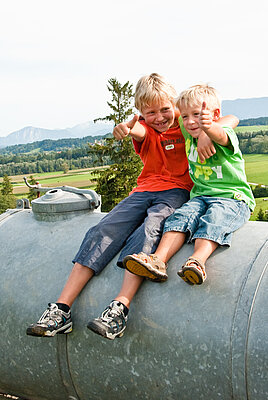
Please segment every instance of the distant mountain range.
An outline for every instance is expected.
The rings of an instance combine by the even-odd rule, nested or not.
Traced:
[[[0,148],[1,148],[18,144],[25,144],[43,140],[48,139],[56,140],[66,138],[82,138],[88,136],[102,136],[113,131],[113,125],[108,123],[94,123],[93,120],[85,123],[77,125],[71,128],[53,130],[40,128],[30,127],[26,127],[20,130],[11,133],[5,137],[0,137]]]
[[[0,148],[13,145],[30,143],[47,139],[58,140],[56,139],[71,138],[82,138],[88,136],[101,136],[111,132],[113,128],[112,124],[106,123],[94,123],[93,120],[85,123],[77,125],[71,128],[59,129],[55,130],[31,127],[26,127],[20,130],[11,133],[5,137],[0,137]],[[236,115],[240,120],[245,119],[263,117],[268,117],[268,97],[262,97],[260,98],[253,98],[230,100],[223,100],[222,105],[222,115],[232,114]]]
[[[268,97],[261,97],[259,98],[248,98],[244,99],[226,100],[222,101],[222,114],[225,115],[232,114],[237,116],[240,120],[245,119],[255,118],[262,117],[268,117]]]

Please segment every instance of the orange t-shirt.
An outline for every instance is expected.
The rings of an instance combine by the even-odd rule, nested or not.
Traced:
[[[143,169],[137,180],[137,187],[133,189],[131,193],[135,192],[152,191],[161,191],[176,188],[182,188],[190,191],[193,185],[189,175],[188,166],[188,162],[185,151],[185,141],[179,126],[171,129],[163,133],[159,133],[150,127],[141,120],[140,123],[146,127],[147,133],[143,142],[138,142],[133,139],[135,151],[140,157],[144,165]]]

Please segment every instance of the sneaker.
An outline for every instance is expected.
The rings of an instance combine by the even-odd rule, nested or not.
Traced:
[[[206,280],[207,276],[205,269],[205,265],[201,262],[201,260],[191,257],[189,257],[185,264],[182,267],[177,273],[185,282],[191,285],[197,284],[198,285],[202,284],[205,280]]]
[[[127,315],[126,311],[127,307],[119,301],[113,300],[110,304],[103,312],[100,317],[89,321],[87,327],[94,332],[102,336],[111,340],[115,339],[117,337],[122,337],[125,329],[126,329]]]
[[[124,267],[130,272],[136,275],[141,276],[153,281],[160,282],[166,281],[168,277],[166,270],[167,270],[167,265],[162,261],[154,254],[147,255],[142,252],[138,254],[129,255],[124,258],[123,263]]]
[[[36,324],[32,324],[27,328],[26,333],[27,335],[36,336],[47,336],[51,337],[56,335],[57,333],[61,334],[66,333],[71,333],[72,329],[71,310],[67,313],[58,308],[57,304],[53,303],[49,303],[47,308]]]

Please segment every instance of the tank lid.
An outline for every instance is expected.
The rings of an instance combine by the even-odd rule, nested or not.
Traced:
[[[95,208],[92,202],[92,197],[85,194],[80,194],[68,192],[64,191],[60,189],[52,189],[42,196],[32,201],[32,209],[34,213],[45,213],[49,214],[53,213],[65,213],[77,211],[94,209]]]

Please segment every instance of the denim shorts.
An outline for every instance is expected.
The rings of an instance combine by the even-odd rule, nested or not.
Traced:
[[[210,240],[222,245],[230,246],[231,242],[232,233],[241,227],[250,217],[250,210],[245,202],[227,198],[220,198],[208,196],[198,196],[185,203],[182,207],[178,209],[165,221],[164,232],[174,231],[187,233],[187,240],[189,243],[198,238]]]
[[[117,263],[118,266],[123,267],[122,260],[127,255],[140,252],[153,253],[156,249],[161,238],[165,220],[170,215],[183,204],[189,200],[189,191],[178,188],[168,190],[153,192],[135,192],[123,200],[112,210],[96,225],[90,228],[86,234],[78,252],[72,262],[77,262],[92,269],[97,276],[107,264],[121,251]]]

